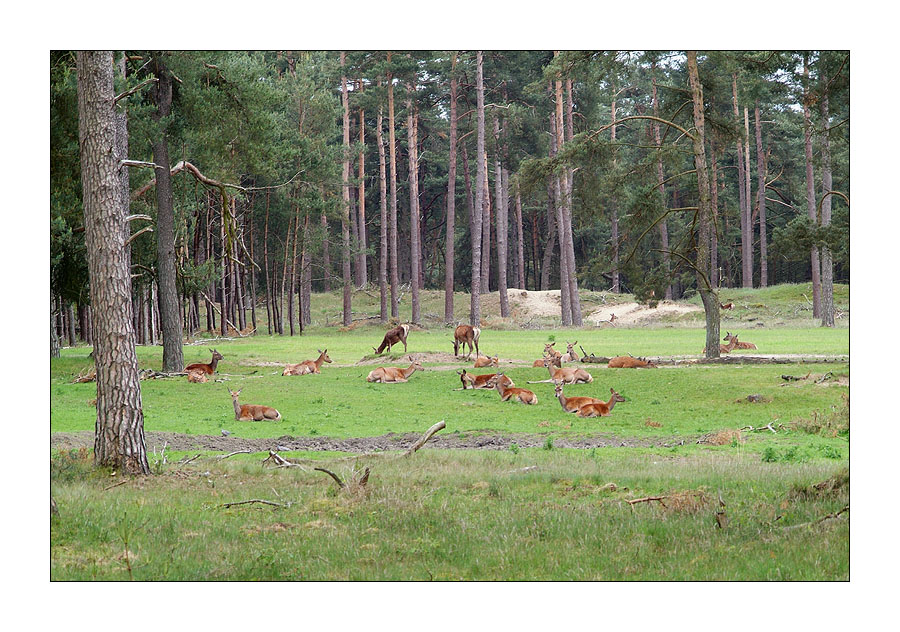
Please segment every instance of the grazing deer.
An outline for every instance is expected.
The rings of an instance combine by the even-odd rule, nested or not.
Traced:
[[[417,370],[423,371],[424,367],[419,362],[413,361],[410,356],[411,364],[407,369],[391,367],[379,367],[369,373],[366,379],[367,382],[386,383],[396,383],[407,382],[409,377]]]
[[[576,367],[555,368],[552,364],[550,358],[545,358],[542,365],[547,368],[551,379],[538,381],[528,381],[529,384],[539,383],[560,382],[569,384],[580,383],[591,383],[593,379],[592,375],[583,369]]]
[[[204,383],[208,382],[208,377],[206,372],[201,370],[192,370],[187,372],[187,378],[188,382],[193,383]]]
[[[458,358],[460,345],[468,345],[468,351],[466,359],[469,360],[473,346],[473,343],[477,358],[480,354],[478,346],[481,329],[470,325],[460,325],[456,327],[454,334],[454,356]]]
[[[726,332],[725,340],[729,340],[729,345],[724,345],[720,344],[720,353],[729,353],[734,350],[737,346],[737,336],[731,337],[730,332]],[[706,354],[706,346],[701,353]]]
[[[759,349],[754,343],[746,342],[740,342],[737,335],[729,333],[724,340],[728,340],[730,343],[732,338],[735,343],[735,348],[740,349]]]
[[[643,358],[635,358],[632,356],[618,356],[611,359],[608,364],[608,368],[657,368],[657,364]]]
[[[730,302],[726,304],[720,304],[720,309],[723,310],[732,310],[733,308],[733,304],[734,303]]]
[[[476,358],[474,365],[474,368],[495,367],[499,367],[499,356],[490,357],[488,356],[481,356]]]
[[[280,420],[281,416],[280,412],[271,407],[260,405],[241,405],[238,400],[239,395],[243,389],[240,389],[236,392],[228,389],[232,399],[235,412],[235,420],[244,421]]]
[[[538,401],[536,395],[530,390],[519,388],[508,387],[503,379],[506,376],[502,373],[497,373],[490,381],[491,385],[499,392],[502,401],[506,402],[512,399],[528,405],[536,405]]]
[[[577,416],[582,417],[587,417],[610,416],[612,410],[617,402],[626,402],[625,398],[611,388],[610,391],[612,395],[608,402],[601,401],[597,403],[587,404],[578,409]]]
[[[386,332],[382,342],[377,348],[373,348],[376,355],[380,355],[386,348],[390,354],[393,345],[399,342],[403,344],[405,354],[407,350],[407,338],[410,327],[408,324],[401,324]]]
[[[215,349],[209,349],[212,354],[212,359],[209,364],[199,363],[192,364],[185,367],[185,371],[189,373],[196,371],[200,371],[208,375],[212,375],[216,371],[217,367],[218,361],[223,359],[223,356]]]
[[[563,383],[557,382],[555,386],[555,394],[565,412],[570,413],[575,413],[583,406],[596,403],[603,403],[603,400],[590,397],[565,397],[563,393]]]
[[[318,350],[320,355],[316,360],[309,360],[296,364],[290,364],[286,366],[283,372],[282,376],[293,375],[303,375],[313,373],[321,373],[320,368],[323,363],[333,363],[327,353],[327,349],[323,350]]]
[[[577,353],[574,349],[574,345],[578,343],[577,339],[574,343],[567,343],[567,352],[561,356],[561,362],[578,362],[580,358]]]
[[[493,385],[490,381],[494,378],[496,374],[489,374],[477,375],[469,373],[464,369],[458,372],[465,391],[467,388],[478,389],[492,389]],[[501,379],[506,387],[511,387],[515,386],[514,382],[507,376],[503,375]]]

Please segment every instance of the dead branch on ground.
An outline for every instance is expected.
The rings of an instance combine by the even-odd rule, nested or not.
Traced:
[[[783,528],[786,530],[794,529],[807,526],[813,526],[831,519],[836,519],[844,513],[849,511],[850,507],[851,506],[847,505],[837,512],[823,516],[813,521],[787,526]]]
[[[405,452],[403,456],[409,456],[419,449],[435,434],[446,427],[445,421],[443,420],[435,424],[416,442]]]
[[[102,491],[106,491],[119,486],[123,485],[128,482],[127,480],[123,480],[115,484],[109,486],[103,489],[105,490]]]
[[[772,426],[776,422],[771,422],[763,427],[756,427],[750,426],[744,427],[739,430],[743,431],[754,432],[758,432],[768,430],[774,433],[778,433],[777,432],[776,428]],[[784,428],[784,424],[777,424],[779,429]]]
[[[626,499],[626,502],[630,505],[632,509],[635,504],[655,501],[660,503],[663,507],[667,507],[663,501],[665,499],[669,496],[652,496],[636,499],[630,500]]]
[[[341,489],[345,489],[345,485],[341,479],[337,475],[330,471],[324,468],[316,467],[315,466],[314,470],[323,472],[327,474],[332,477]]]
[[[250,500],[233,502],[220,505],[220,507],[229,508],[235,506],[258,503],[272,506],[281,507],[286,507],[289,505],[282,504],[267,500],[261,499],[252,499]]]
[[[240,454],[250,454],[252,450],[247,449],[241,450],[230,453],[226,455],[222,455],[216,456],[217,460],[223,460],[235,455]]]

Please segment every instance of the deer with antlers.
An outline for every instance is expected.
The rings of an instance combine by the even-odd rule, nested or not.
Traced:
[[[227,390],[231,396],[235,412],[235,419],[241,421],[248,421],[279,420],[282,418],[280,412],[273,408],[268,406],[258,405],[240,405],[238,398],[242,390],[235,391]]]
[[[503,379],[506,376],[502,373],[498,373],[490,380],[491,386],[498,391],[503,402],[514,400],[529,405],[536,405],[538,402],[537,397],[532,391],[521,388],[508,387]]]
[[[398,383],[407,382],[410,376],[417,370],[424,371],[424,367],[420,363],[415,361],[410,357],[411,364],[408,368],[386,367],[379,367],[370,372],[366,379],[367,382],[381,383]]]
[[[586,404],[579,408],[576,414],[580,417],[587,417],[610,416],[612,410],[617,402],[626,402],[625,398],[610,388],[611,396],[610,400],[606,402],[601,401],[596,403]]]
[[[732,338],[735,343],[735,348],[740,349],[759,349],[754,343],[748,342],[740,342],[738,339],[738,335],[728,333],[728,335],[723,339],[731,342]]]
[[[189,374],[193,372],[199,372],[208,375],[214,374],[217,369],[218,361],[223,359],[223,356],[215,349],[209,349],[212,354],[212,359],[209,364],[203,363],[197,363],[191,364],[185,367],[185,371]]]
[[[464,369],[461,371],[457,371],[463,386],[462,391],[468,388],[475,389],[489,389],[493,388],[491,381],[497,374],[489,374],[477,375],[469,373]],[[515,386],[514,382],[507,376],[503,375],[502,380],[507,387],[511,387]]]
[[[499,367],[499,356],[490,357],[488,356],[480,356],[475,359],[474,368],[495,367]]]
[[[393,344],[402,343],[404,347],[404,353],[407,353],[407,338],[410,327],[408,324],[401,324],[387,331],[381,343],[377,348],[373,347],[376,355],[380,355],[386,348],[390,354]]]
[[[282,376],[296,376],[315,373],[321,373],[320,368],[323,363],[333,363],[327,353],[327,349],[324,350],[317,350],[320,355],[316,360],[309,360],[296,364],[290,364],[286,366],[283,372]]]
[[[637,358],[630,356],[619,356],[609,359],[608,368],[657,368],[657,364],[644,358]]]
[[[545,358],[542,365],[549,370],[550,379],[537,381],[528,381],[529,384],[539,383],[560,382],[568,384],[583,383],[592,383],[593,377],[586,370],[576,367],[569,367],[555,368],[549,358]]]
[[[474,345],[477,358],[480,354],[478,346],[481,329],[470,325],[458,325],[454,332],[454,356],[458,358],[460,346],[468,345],[468,351],[466,359],[469,359]]]

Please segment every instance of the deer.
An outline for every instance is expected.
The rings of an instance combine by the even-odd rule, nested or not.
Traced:
[[[554,343],[545,343],[545,346],[543,354],[544,356],[552,358],[561,358],[563,355],[552,347],[557,343],[553,342]]]
[[[630,356],[618,356],[611,359],[608,364],[608,368],[657,368],[657,364],[644,358],[637,358]]]
[[[460,375],[460,379],[463,385],[463,391],[468,388],[477,389],[489,389],[493,388],[490,380],[494,378],[496,374],[489,374],[477,375],[469,373],[464,369],[456,373]],[[515,387],[514,382],[507,376],[503,375],[502,380],[507,387]]]
[[[281,420],[281,413],[274,408],[268,406],[258,405],[240,405],[238,398],[242,390],[235,391],[227,390],[231,396],[235,412],[235,419],[241,421]]]
[[[720,309],[723,310],[732,310],[733,308],[733,302],[728,302],[730,303],[724,304],[720,303]]]
[[[282,376],[293,375],[303,375],[313,373],[321,373],[320,368],[323,363],[333,363],[327,353],[327,349],[323,350],[317,350],[320,355],[316,360],[309,360],[296,364],[290,364],[286,366],[283,372]]]
[[[597,403],[586,404],[578,409],[577,417],[587,417],[610,416],[612,410],[617,402],[626,402],[625,398],[610,388],[611,396],[610,400],[606,402],[601,401]]]
[[[590,404],[599,403],[603,403],[603,400],[591,397],[565,397],[563,393],[563,382],[555,382],[555,394],[563,409],[567,413],[577,413],[581,407]]]
[[[723,340],[729,340],[729,345],[724,345],[720,344],[720,353],[729,353],[734,350],[737,346],[737,336],[732,337],[730,332],[726,332],[726,336]],[[701,353],[706,353],[706,346]]]
[[[530,390],[519,388],[508,387],[503,379],[506,376],[502,373],[497,373],[490,381],[491,385],[499,392],[502,401],[506,402],[512,399],[528,405],[535,405],[538,403],[537,396]]]
[[[410,327],[408,324],[401,324],[387,331],[381,343],[377,348],[373,347],[376,355],[380,355],[386,348],[390,354],[393,345],[399,342],[403,344],[405,354],[407,351],[407,338]]]
[[[577,353],[574,349],[574,345],[578,343],[577,339],[574,343],[569,343],[566,340],[567,348],[567,352],[561,356],[561,362],[579,362],[579,357]]]
[[[458,325],[454,332],[454,356],[458,358],[460,346],[468,345],[468,352],[466,357],[467,361],[470,357],[473,346],[473,343],[477,358],[480,354],[478,345],[481,329],[470,325]]]
[[[217,369],[218,361],[223,359],[223,356],[215,349],[209,349],[212,354],[212,359],[209,364],[201,363],[197,363],[191,364],[185,367],[185,371],[189,373],[199,371],[211,376]]]
[[[529,384],[539,383],[560,382],[569,384],[580,383],[591,383],[593,379],[592,375],[583,369],[575,367],[554,368],[549,358],[545,358],[542,365],[547,368],[550,374],[550,379],[538,381],[528,381]]]
[[[201,370],[193,370],[187,372],[187,378],[188,382],[193,383],[204,383],[208,382],[208,378],[207,373]]]
[[[724,340],[728,340],[730,342],[732,338],[735,343],[735,348],[740,349],[759,349],[754,343],[746,342],[742,342],[738,341],[738,336],[735,334],[731,334],[729,333]]]
[[[562,364],[562,356],[549,358],[552,365],[558,368],[561,368]],[[542,357],[542,358],[535,360],[532,365],[532,368],[543,367],[546,357]]]
[[[379,367],[369,373],[366,379],[367,382],[384,383],[396,383],[407,382],[409,377],[417,370],[424,371],[424,367],[419,362],[413,361],[410,356],[411,365],[407,368],[385,367]]]
[[[499,356],[490,357],[488,356],[481,356],[476,358],[474,365],[474,368],[495,367],[499,367]]]

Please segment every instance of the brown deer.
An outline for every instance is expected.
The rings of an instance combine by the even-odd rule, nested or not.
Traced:
[[[545,346],[543,354],[544,356],[552,358],[561,358],[563,355],[552,347],[557,343],[553,342],[554,343],[545,343]]]
[[[657,364],[649,360],[642,358],[636,358],[632,356],[618,356],[611,359],[608,364],[608,368],[657,368]]]
[[[737,338],[736,336],[732,338],[730,332],[726,332],[725,340],[729,340],[729,345],[724,345],[720,344],[720,353],[729,353],[734,350],[737,346]],[[706,346],[701,353],[706,354]]]
[[[724,340],[728,340],[730,342],[732,338],[735,343],[735,348],[740,349],[759,349],[754,343],[746,342],[740,342],[737,335],[729,333]]]
[[[413,361],[410,356],[411,364],[408,368],[384,367],[379,367],[369,373],[366,379],[367,382],[384,383],[396,383],[407,382],[409,377],[417,370],[423,371],[424,367],[419,362]]]
[[[223,356],[215,349],[209,349],[213,355],[210,364],[200,363],[191,364],[184,368],[187,373],[198,371],[202,372],[208,375],[212,375],[217,369],[218,361],[223,359]]]
[[[454,356],[458,358],[460,346],[468,345],[468,351],[466,359],[469,360],[473,346],[473,343],[477,358],[480,354],[478,346],[481,329],[470,325],[460,325],[456,327],[454,334]]]
[[[239,395],[242,389],[235,392],[228,389],[232,399],[235,412],[235,419],[243,421],[279,420],[282,418],[280,412],[271,407],[260,405],[241,405],[238,400]]]
[[[720,309],[723,310],[732,310],[733,308],[733,304],[734,303],[730,302],[726,304],[720,304]]]
[[[296,364],[290,364],[286,366],[283,372],[282,376],[293,375],[298,376],[313,373],[321,373],[320,368],[323,363],[333,363],[327,353],[327,349],[323,350],[317,350],[320,355],[316,360],[309,360]]]
[[[608,402],[601,402],[583,405],[577,412],[577,416],[582,417],[587,417],[610,416],[612,410],[617,402],[626,402],[625,398],[611,388],[610,387],[611,397]]]
[[[488,356],[481,356],[476,358],[474,365],[474,368],[495,367],[499,367],[499,356],[490,357]]]
[[[563,383],[557,382],[555,386],[555,394],[565,412],[570,413],[576,413],[582,406],[597,403],[603,403],[603,400],[590,397],[565,397],[563,393]]]
[[[402,343],[404,347],[404,354],[407,350],[407,338],[410,327],[408,324],[401,324],[386,332],[382,342],[377,348],[373,348],[376,355],[380,355],[386,348],[390,354],[393,344]]]
[[[590,383],[594,380],[590,373],[578,367],[571,367],[555,368],[548,357],[543,360],[543,366],[548,369],[550,375],[550,379],[538,381],[528,381],[529,384],[539,383],[560,382],[569,384],[580,383]]]
[[[558,357],[553,357],[549,358],[552,365],[560,369],[562,365],[561,356]],[[534,361],[532,367],[534,368],[539,367],[543,367],[546,357],[543,357]]]
[[[567,343],[567,352],[561,356],[561,361],[569,363],[570,362],[578,362],[580,358],[577,353],[574,349],[574,345],[578,343],[577,339],[574,343]]]
[[[494,387],[490,381],[497,374],[489,374],[477,375],[469,373],[464,369],[458,372],[465,391],[467,388],[478,389],[490,389]],[[506,387],[511,387],[515,386],[514,382],[507,376],[503,375],[502,379]]]
[[[499,393],[502,401],[506,402],[512,399],[528,405],[536,405],[538,402],[536,395],[531,391],[526,389],[509,387],[506,385],[503,379],[505,377],[503,373],[497,373],[490,381],[492,385]]]
[[[208,376],[206,372],[201,370],[193,370],[187,372],[187,378],[188,382],[193,383],[204,383],[208,382]]]

